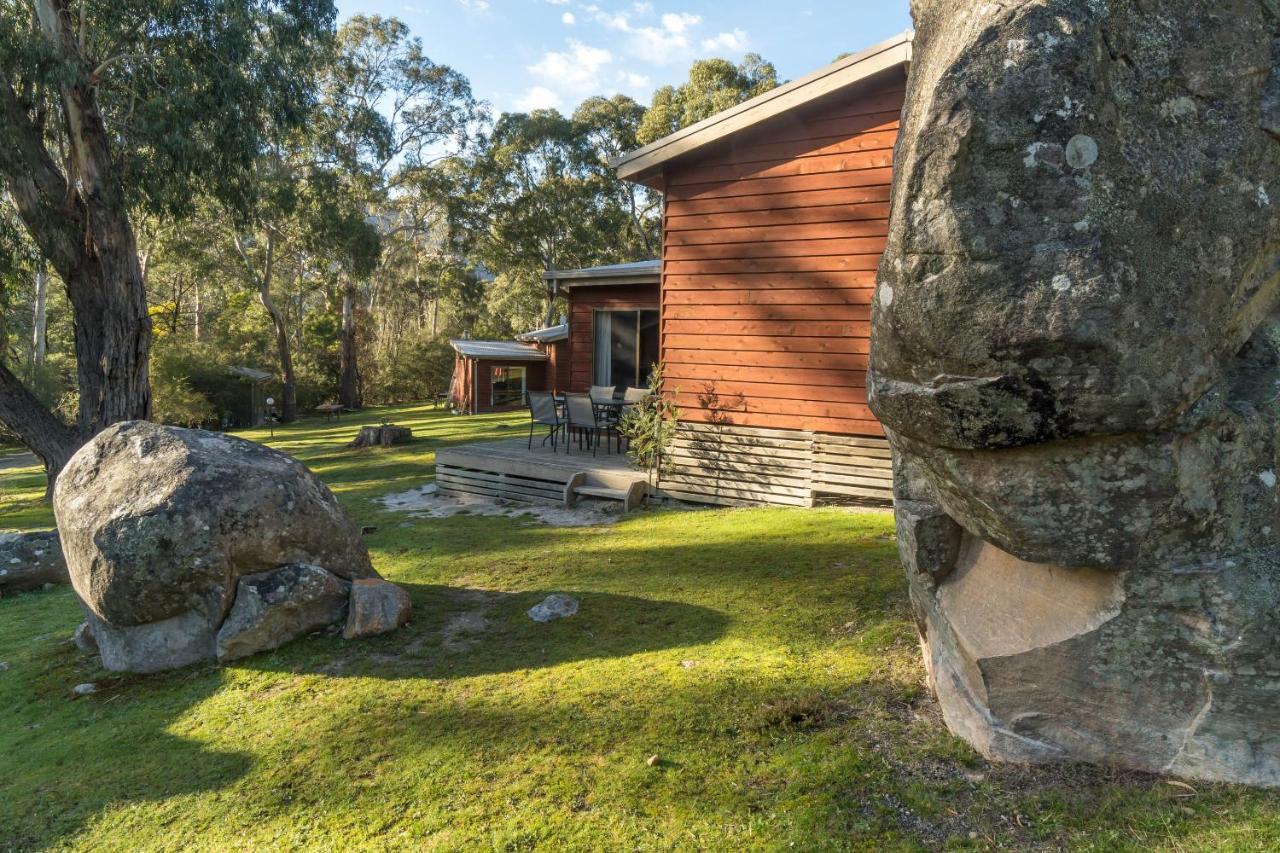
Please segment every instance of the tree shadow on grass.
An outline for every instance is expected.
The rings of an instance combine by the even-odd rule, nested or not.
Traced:
[[[533,670],[575,662],[614,658],[712,642],[722,637],[731,623],[728,615],[710,608],[676,602],[598,592],[567,589],[503,592],[425,584],[400,583],[412,596],[415,616],[410,624],[389,635],[353,642],[330,639],[308,644],[300,643],[235,664],[262,671],[284,670],[333,676],[450,679]],[[546,623],[535,622],[525,611],[554,592],[570,595],[580,603],[576,615]]]
[[[221,689],[224,680],[211,663],[151,677],[103,673],[94,656],[78,652],[68,639],[79,613],[68,591],[29,594],[7,602],[2,616],[24,621],[4,634],[0,655],[10,666],[0,676],[0,705],[6,709],[0,722],[0,849],[38,849],[75,836],[107,809],[129,803],[154,802],[219,789],[235,782],[251,768],[252,758],[246,753],[208,749],[198,741],[170,733],[171,727],[191,709]],[[97,693],[76,697],[70,688],[89,681],[97,685]]]

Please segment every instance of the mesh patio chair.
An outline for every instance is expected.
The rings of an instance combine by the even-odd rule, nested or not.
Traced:
[[[627,404],[633,404],[641,401],[647,398],[650,394],[649,389],[644,387],[629,387],[624,390],[623,402]]]
[[[542,425],[548,427],[548,433],[541,442],[545,444],[549,438],[555,450],[558,437],[564,424],[561,418],[553,395],[549,392],[529,391],[528,396],[528,401],[531,419],[528,446],[531,450],[534,431],[537,425]]]
[[[590,396],[593,402],[599,403],[612,401],[615,397],[615,388],[612,386],[591,385],[590,388]]]
[[[578,394],[567,394],[566,398],[570,436],[576,431],[581,449],[583,437],[587,440],[587,445],[592,448],[593,456],[597,454],[599,437],[603,435],[608,443],[610,435],[615,434],[614,426],[598,414],[597,409],[590,395]],[[566,442],[566,453],[570,450],[571,440]]]

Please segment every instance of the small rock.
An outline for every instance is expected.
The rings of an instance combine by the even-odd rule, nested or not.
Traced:
[[[352,582],[347,620],[342,637],[349,640],[392,632],[406,623],[411,613],[411,601],[407,592],[393,583],[380,579],[362,579]]]
[[[74,643],[78,649],[84,652],[94,653],[98,651],[98,646],[91,625],[87,619],[79,625],[74,632],[73,639]]]
[[[697,662],[693,660],[686,659],[681,661],[681,667],[686,668],[692,668],[696,666]]]
[[[81,683],[72,688],[72,693],[77,696],[82,696],[91,694],[97,692],[98,686],[94,683]]]
[[[0,672],[9,670],[11,665],[7,662],[0,662]]]
[[[651,767],[654,767],[660,764],[661,760],[660,756],[656,754],[649,756],[646,760],[646,764]]]
[[[553,594],[548,596],[541,602],[528,610],[527,615],[535,621],[542,623],[575,615],[579,608],[579,601],[569,596],[561,594]]]
[[[363,525],[360,530],[362,536],[370,535],[377,532],[378,528],[376,525]]]

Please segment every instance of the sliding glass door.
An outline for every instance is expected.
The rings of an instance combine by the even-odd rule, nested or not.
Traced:
[[[659,360],[659,312],[655,308],[618,311],[595,310],[593,325],[593,385],[611,385],[620,390],[627,387],[646,386],[652,366]]]

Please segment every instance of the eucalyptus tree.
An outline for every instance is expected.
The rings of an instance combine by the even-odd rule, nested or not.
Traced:
[[[263,116],[280,125],[302,120],[309,97],[304,72],[332,31],[334,8],[331,0],[8,0],[0,5],[0,181],[37,249],[59,275],[74,313],[79,408],[74,427],[60,421],[6,368],[0,365],[0,419],[43,459],[52,480],[81,441],[113,421],[149,416],[151,399],[147,372],[151,333],[144,282],[131,215],[185,216],[196,198],[204,194],[240,206],[247,202],[246,172],[262,148]]]
[[[658,253],[661,196],[639,184],[618,179],[610,164],[615,159],[639,147],[639,132],[647,110],[628,96],[619,94],[609,98],[598,96],[584,100],[573,113],[573,118],[596,155],[596,167],[603,190],[627,216],[626,251],[630,254],[642,254],[648,258]]]
[[[647,214],[630,199],[605,160],[630,142],[626,102],[592,99],[571,119],[552,109],[501,115],[468,162],[469,185],[457,197],[452,217],[464,224],[468,247],[473,255],[498,276],[498,287],[517,291],[489,301],[495,305],[528,306],[534,299],[546,301],[545,323],[554,321],[555,300],[543,290],[544,270],[641,259],[653,252],[652,224],[644,222]]]
[[[638,142],[647,144],[743,102],[776,87],[778,83],[776,68],[757,54],[749,52],[738,65],[721,58],[697,60],[692,65],[686,82],[678,86],[664,86],[655,91],[638,132]]]
[[[343,178],[335,191],[347,194],[350,204],[364,206],[370,224],[387,236],[403,224],[385,214],[408,181],[465,148],[482,107],[473,97],[468,80],[450,67],[433,62],[405,24],[396,18],[356,15],[339,28],[335,54],[320,87],[320,108],[315,130],[318,160]],[[361,289],[369,287],[369,274],[356,274],[363,258],[354,258],[342,275],[342,373],[338,398],[353,409],[361,404],[358,333]]]

